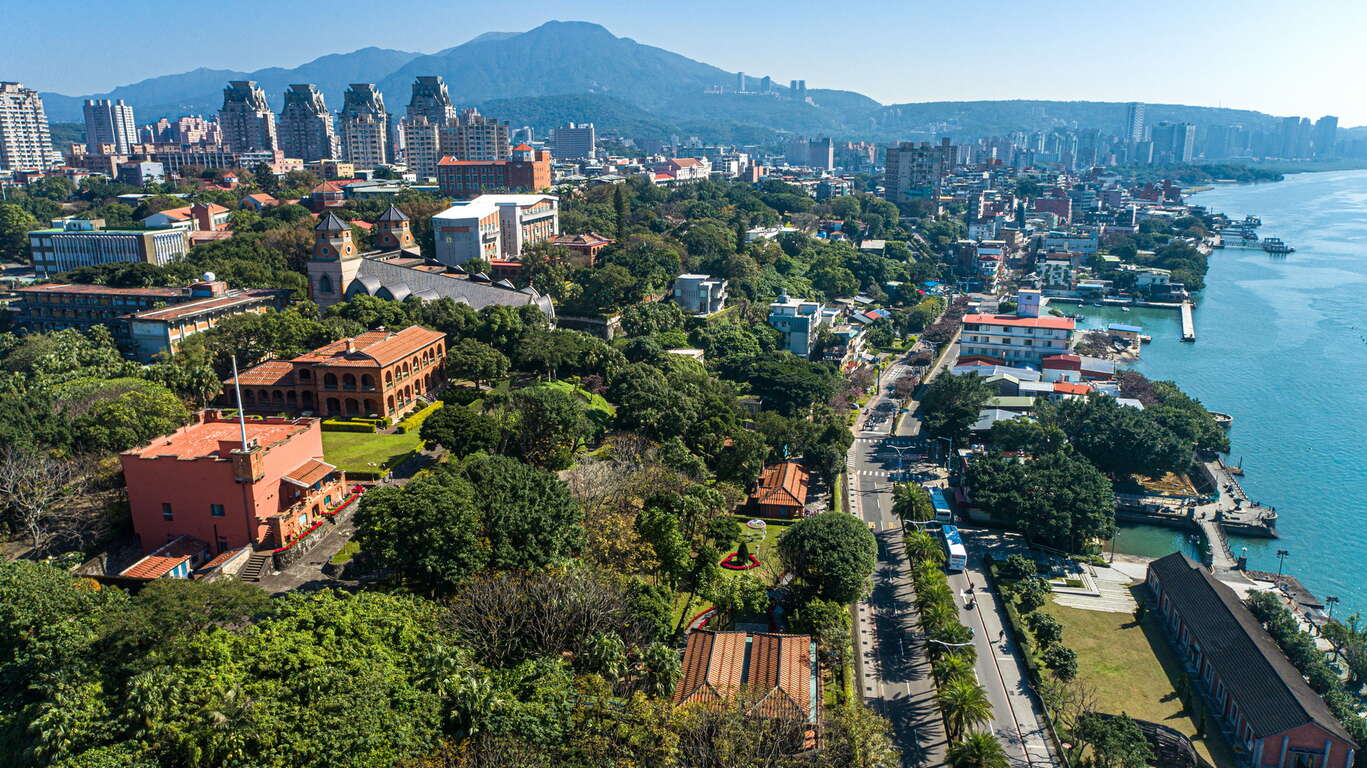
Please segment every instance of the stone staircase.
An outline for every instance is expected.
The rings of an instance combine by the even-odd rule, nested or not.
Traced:
[[[259,581],[262,576],[269,575],[272,571],[272,555],[268,553],[254,553],[239,573],[239,579],[245,581]]]

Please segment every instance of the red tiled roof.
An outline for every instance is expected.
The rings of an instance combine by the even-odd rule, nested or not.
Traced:
[[[533,151],[533,148],[525,143],[522,143],[515,147],[513,147],[512,151]]]
[[[669,162],[674,165],[681,168],[701,165],[701,161],[696,158],[674,158]]]
[[[1075,395],[1086,395],[1091,392],[1091,388],[1084,384],[1071,382],[1055,382],[1052,389],[1055,393]]]
[[[804,507],[808,494],[809,474],[802,465],[795,462],[784,462],[765,468],[761,473],[751,498],[755,504],[799,507]]]
[[[1041,362],[1041,366],[1046,369],[1065,370],[1081,370],[1081,359],[1079,356],[1070,354],[1058,354],[1044,357]]]
[[[293,363],[325,363],[331,365],[370,365],[377,363],[383,366],[398,360],[444,337],[443,333],[415,325],[397,332],[379,331],[370,331],[349,339],[342,339],[294,358]],[[347,342],[352,341],[355,355],[362,355],[371,359],[361,360],[355,357],[347,358]]]
[[[809,721],[818,719],[820,699],[813,696],[811,640],[809,636],[764,633],[693,631],[689,634],[683,659],[681,679],[675,691],[674,702],[676,706],[695,703],[710,705],[731,697],[744,690],[755,699],[750,711],[766,716],[796,716]]]
[[[162,577],[179,565],[207,548],[207,543],[193,537],[182,535],[138,561],[123,571],[119,575],[131,578],[153,579]]]
[[[555,238],[553,242],[557,245],[572,246],[576,245],[589,246],[604,244],[604,245],[612,243],[616,241],[593,232],[588,232],[572,235],[562,235]]]
[[[261,363],[244,371],[239,371],[238,381],[241,385],[258,386],[279,386],[292,384],[294,366],[290,361],[276,360]],[[226,386],[231,387],[233,380],[230,378],[225,381]]]
[[[964,316],[963,321],[966,325],[971,323],[1020,327],[1041,328],[1061,330],[1075,330],[1076,322],[1073,318],[1048,316],[1034,317],[1020,317],[1016,315],[996,314],[969,314]]]
[[[123,452],[123,456],[150,459],[169,457],[180,459],[212,458],[227,459],[231,450],[241,448],[241,427],[238,421],[208,412],[200,415],[205,421],[192,423],[170,434],[154,438],[152,442]],[[248,439],[265,448],[287,441],[300,434],[309,430],[314,419],[249,419],[244,422]]]
[[[311,459],[283,476],[283,479],[296,485],[307,488],[317,483],[336,470],[335,466],[316,459]]]

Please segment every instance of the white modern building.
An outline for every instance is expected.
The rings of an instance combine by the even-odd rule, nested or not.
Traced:
[[[133,145],[138,143],[137,128],[132,107],[125,104],[123,100],[113,101],[107,99],[89,100],[84,101],[83,111],[88,151],[93,154],[102,154],[102,145],[112,145],[112,154],[121,155],[129,154]]]
[[[558,197],[546,195],[497,194],[480,196],[468,202],[455,205],[432,218],[437,261],[450,266],[460,266],[474,259],[489,261],[517,259],[525,246],[553,238],[559,234]]]
[[[57,220],[52,228],[28,232],[35,272],[43,278],[80,267],[116,262],[144,262],[161,266],[183,257],[188,249],[187,232],[177,229],[135,230],[103,229],[103,220]]]
[[[770,305],[769,324],[783,334],[784,338],[783,348],[803,358],[810,358],[820,330],[826,324],[832,321],[836,313],[834,310],[827,310],[820,302],[793,298],[783,295]]]
[[[565,126],[552,129],[550,142],[553,157],[557,159],[596,159],[596,135],[594,123],[571,123]]]
[[[42,101],[37,91],[26,88],[19,82],[0,82],[0,169],[13,171],[46,170],[53,166],[52,148],[48,122]]]
[[[721,311],[725,307],[726,293],[726,279],[713,279],[710,275],[696,274],[682,274],[675,279],[673,287],[673,298],[686,314],[707,315]]]
[[[1072,318],[1048,316],[1032,317],[998,314],[968,314],[963,319],[963,330],[960,339],[960,358],[984,357],[1010,364],[1039,365],[1044,357],[1070,352],[1077,323]]]

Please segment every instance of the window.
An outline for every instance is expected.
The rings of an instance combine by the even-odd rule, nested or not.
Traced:
[[[173,520],[173,511],[171,503],[162,503],[162,509],[163,519],[168,521]]]
[[[225,517],[225,512],[223,504],[210,504],[210,508],[211,516],[216,517]]]

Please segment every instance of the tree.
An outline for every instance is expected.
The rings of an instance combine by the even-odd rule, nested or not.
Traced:
[[[1034,420],[1023,416],[1011,419],[998,421],[993,424],[987,435],[987,441],[996,449],[1008,452],[1023,452],[1039,455],[1056,451],[1062,448],[1066,441],[1066,436],[1057,426],[1051,425],[1045,426]]]
[[[489,551],[489,567],[499,569],[540,568],[562,562],[578,553],[583,544],[582,509],[570,494],[564,483],[554,474],[504,456],[475,455],[465,459],[457,471],[477,492],[472,502],[479,511],[483,538]]]
[[[1011,581],[1021,581],[1035,576],[1039,573],[1035,562],[1032,558],[1019,554],[1014,554],[1008,556],[998,567],[998,572],[1002,578]]]
[[[1025,614],[1029,614],[1044,606],[1047,601],[1048,583],[1038,577],[1027,579],[1018,583],[1016,590],[1020,611]]]
[[[450,379],[470,379],[478,389],[483,382],[501,379],[507,375],[510,362],[507,356],[492,346],[472,338],[465,338],[448,348],[447,369]]]
[[[975,374],[960,375],[939,375],[931,382],[922,398],[920,407],[922,424],[928,433],[936,437],[948,438],[959,443],[968,436],[970,427],[978,420],[980,412],[992,394],[992,390],[985,380]]]
[[[1063,626],[1054,616],[1040,611],[1036,611],[1026,615],[1025,622],[1040,646],[1046,648],[1061,641],[1063,633]]]
[[[1078,671],[1076,652],[1062,644],[1056,644],[1047,648],[1041,655],[1041,660],[1047,668],[1051,670],[1057,678],[1065,682],[1075,678]]]
[[[574,451],[586,436],[589,425],[583,402],[575,395],[555,387],[543,385],[516,390],[512,396],[512,409],[516,413],[520,427],[514,432],[513,439],[518,453],[529,461],[540,466],[560,469],[569,465]]]
[[[948,764],[953,768],[1009,768],[1010,763],[1000,743],[992,733],[983,731],[973,731],[968,733],[958,742],[949,747],[947,756]]]
[[[614,234],[617,239],[622,239],[626,234],[629,212],[625,185],[615,185],[613,197],[614,217]]]
[[[1172,431],[1165,427],[1146,411],[1118,404],[1116,397],[1093,396],[1086,399],[1067,400],[1039,410],[1040,422],[1056,424],[1066,434],[1071,445],[1099,469],[1115,477],[1124,477],[1135,473],[1157,478],[1167,472],[1185,470],[1191,458],[1191,444],[1184,444]]]
[[[54,543],[79,541],[89,520],[89,514],[81,511],[79,506],[87,481],[87,474],[79,461],[55,457],[48,452],[20,445],[0,445],[0,510],[28,535],[30,545],[39,555]]]
[[[893,512],[905,522],[928,522],[934,519],[935,513],[929,492],[918,484],[912,483],[901,483],[894,487],[893,502]]]
[[[1126,715],[1109,716],[1094,712],[1085,714],[1078,719],[1075,735],[1078,740],[1091,748],[1095,765],[1099,768],[1143,768],[1155,758],[1148,741],[1138,723]]]
[[[474,502],[477,492],[466,481],[446,476],[418,477],[403,487],[385,486],[368,492],[355,514],[356,540],[367,555],[414,587],[429,594],[439,594],[449,592],[484,568],[489,563],[491,546],[483,540],[479,517]]]
[[[956,741],[974,726],[990,723],[992,716],[992,707],[984,688],[973,679],[955,679],[940,687],[936,697],[945,719],[949,740]]]
[[[838,512],[827,512],[801,520],[788,528],[779,538],[779,550],[785,564],[822,598],[840,603],[851,603],[865,593],[867,580],[875,567],[877,546],[873,535],[859,518]]]
[[[927,532],[923,530],[908,531],[904,539],[905,548],[909,559],[913,564],[925,562],[933,564],[938,567],[944,560],[944,551],[936,540]]]
[[[790,626],[796,631],[811,635],[815,639],[824,664],[835,669],[847,657],[850,643],[851,616],[846,605],[830,600],[814,598],[798,604],[793,610]]]
[[[0,256],[25,261],[29,258],[29,244],[28,232],[39,229],[40,225],[39,221],[18,205],[7,203],[0,203]]]
[[[420,426],[420,435],[430,449],[439,445],[458,457],[464,457],[476,452],[493,450],[499,444],[499,424],[495,419],[458,404],[451,403],[431,414]]]

